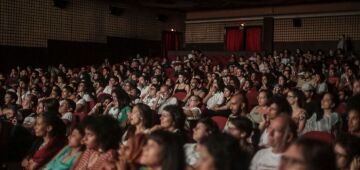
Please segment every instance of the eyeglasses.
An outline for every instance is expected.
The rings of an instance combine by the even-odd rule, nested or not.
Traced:
[[[287,95],[287,98],[295,98],[297,96]]]
[[[305,161],[295,158],[284,155],[282,155],[281,158],[281,163],[288,165],[292,165],[290,166],[298,164],[302,165],[305,164]]]
[[[336,158],[345,157],[346,159],[347,155],[345,154],[343,154],[335,151],[335,154]]]

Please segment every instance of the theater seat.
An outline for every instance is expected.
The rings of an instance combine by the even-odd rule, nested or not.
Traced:
[[[333,138],[332,134],[325,132],[316,131],[313,131],[305,133],[302,137],[305,138],[317,140],[319,140],[329,144],[333,144]]]
[[[214,116],[210,118],[218,125],[218,126],[221,131],[223,130],[227,121],[227,118],[222,116]]]

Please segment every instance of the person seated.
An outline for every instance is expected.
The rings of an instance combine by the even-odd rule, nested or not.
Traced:
[[[249,166],[250,160],[251,158],[241,149],[239,144],[237,140],[231,136],[227,134],[222,133],[213,134],[208,136],[201,139],[197,149],[200,156],[198,161],[198,165],[197,169],[200,170],[210,170],[208,169],[215,170],[247,170]]]
[[[336,170],[335,159],[335,155],[333,150],[330,145],[324,142],[317,140],[305,138],[300,138],[290,145],[286,151],[285,151],[281,157],[281,162],[278,170],[298,169],[331,170]]]
[[[66,145],[66,140],[65,136],[66,130],[65,125],[61,119],[57,115],[52,112],[44,112],[37,117],[36,122],[34,129],[36,137],[40,138],[34,142],[33,147],[28,154],[21,164],[24,169],[30,170],[42,168],[45,165]]]
[[[200,97],[195,95],[194,95],[192,96],[191,96],[187,104],[182,108],[187,118],[187,120],[198,120],[200,118],[201,114],[201,109],[199,107],[200,103],[201,105]]]
[[[73,120],[73,113],[76,107],[76,103],[72,100],[68,99],[65,99],[60,102],[59,113],[61,114],[61,118],[65,124],[66,126],[70,125]]]
[[[153,115],[152,111],[149,106],[146,105],[142,103],[137,103],[132,109],[130,113],[129,111],[128,123],[129,123],[125,132],[123,136],[122,137],[122,143],[126,143],[126,141],[137,134],[143,133],[148,134],[153,125]]]
[[[197,150],[200,142],[203,138],[208,136],[212,134],[220,133],[219,127],[217,125],[212,119],[208,118],[203,118],[198,121],[196,125],[193,129],[193,134],[192,136],[193,140],[197,143],[188,143],[184,145],[185,156],[186,158],[186,162],[189,166],[194,167],[195,167],[198,161],[200,156],[198,151]]]
[[[183,148],[183,144],[178,136],[168,131],[160,130],[156,130],[150,134],[146,143],[142,150],[142,152],[139,161],[143,168],[149,169],[172,170],[185,170],[185,158]]]
[[[154,131],[160,129],[174,133],[180,136],[180,138],[184,144],[187,140],[188,142],[186,134],[184,130],[185,125],[185,121],[186,117],[183,111],[179,106],[175,105],[167,105],[163,110],[160,119],[160,125],[156,125],[151,128],[151,131]]]
[[[297,127],[289,115],[281,114],[275,118],[271,123],[268,130],[269,137],[268,138],[268,144],[270,147],[263,149],[259,150],[252,159],[251,163],[250,170],[260,170],[264,169],[271,170],[276,170],[280,167],[281,156],[287,149],[290,145],[297,137]]]
[[[240,146],[249,156],[253,156],[254,155],[256,146],[252,143],[251,137],[253,130],[253,126],[252,121],[245,117],[236,117],[238,118],[234,118],[230,119],[229,125],[227,133],[228,133],[239,141]]]
[[[321,131],[330,133],[334,135],[338,133],[339,129],[340,117],[337,112],[332,111],[335,109],[337,102],[337,96],[329,92],[328,92],[323,95],[321,102],[321,110],[318,112],[313,114],[306,122],[305,127],[302,133],[304,133],[312,131]]]
[[[92,170],[98,170],[105,167],[104,161],[113,161],[115,158],[115,153],[118,148],[121,137],[121,130],[116,119],[109,115],[103,115],[101,116],[89,116],[84,120],[84,124],[85,134],[83,141],[86,146],[86,149],[76,162],[72,168],[72,169],[77,170],[81,170],[85,169]]]
[[[355,136],[360,137],[360,109],[356,108],[349,108],[347,123],[348,127],[348,133],[349,133]]]
[[[73,165],[80,155],[85,148],[82,141],[85,134],[83,127],[79,125],[76,125],[72,130],[68,138],[68,145],[63,148],[45,167],[44,170],[51,170],[55,169],[60,170],[70,170]]]
[[[336,137],[336,139],[334,145],[334,150],[336,157],[336,166],[338,170],[352,170],[359,169],[360,167],[359,161],[360,155],[360,148],[359,144],[360,142],[360,138],[356,136],[349,134],[345,133]]]

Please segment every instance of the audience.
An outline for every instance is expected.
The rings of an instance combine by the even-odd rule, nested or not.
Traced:
[[[309,50],[304,53],[299,49],[294,53],[276,50],[265,55],[255,53],[248,57],[232,55],[228,59],[205,56],[198,50],[187,56],[162,58],[141,57],[124,59],[119,63],[112,63],[106,59],[103,63],[75,68],[66,67],[62,64],[46,68],[18,67],[10,70],[9,74],[0,72],[0,166],[9,169],[54,169],[115,169],[124,170],[147,169],[256,169],[334,169],[336,161],[338,170],[359,169],[360,163],[360,154],[357,148],[360,135],[359,113],[360,99],[360,69],[355,55],[348,55],[339,50],[335,53],[321,51],[314,53]],[[315,140],[325,140],[325,136],[336,139],[334,143],[330,141],[325,144]],[[305,138],[310,134],[320,134],[314,139]],[[224,129],[224,133],[219,132],[219,127]]]

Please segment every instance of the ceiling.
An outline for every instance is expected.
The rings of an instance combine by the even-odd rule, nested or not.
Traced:
[[[245,8],[254,7],[277,6],[289,5],[302,4],[324,3],[333,2],[337,2],[352,1],[350,0],[111,0],[114,2],[118,2],[150,8],[157,8],[174,10],[187,11],[209,10],[224,9]]]

